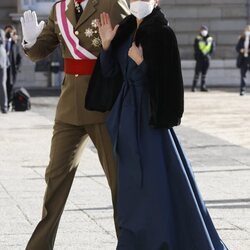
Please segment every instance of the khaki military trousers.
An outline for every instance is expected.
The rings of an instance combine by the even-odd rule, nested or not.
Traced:
[[[115,209],[116,191],[116,165],[113,158],[111,142],[105,125],[104,123],[78,126],[56,121],[55,123],[51,146],[50,162],[46,170],[45,178],[47,186],[44,198],[43,211],[42,218],[31,237],[26,248],[28,250],[49,250],[53,249],[55,239],[60,219],[79,163],[80,157],[86,143],[86,140],[89,135],[97,149],[100,161],[105,173],[112,192],[112,200]]]

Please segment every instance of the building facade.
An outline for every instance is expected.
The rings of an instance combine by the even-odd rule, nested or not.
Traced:
[[[55,1],[56,0],[10,0],[6,1],[0,1],[0,26],[3,27],[7,24],[13,24],[17,28],[19,36],[19,41],[21,44],[22,36],[20,21],[20,18],[25,10],[32,10],[36,11],[39,20],[46,20],[51,8]],[[36,63],[31,62],[23,53],[23,57],[21,71],[18,75],[18,80],[17,85],[27,87],[44,87],[51,86],[51,79],[55,78],[50,71],[51,58],[49,58],[40,62]]]
[[[162,9],[165,12],[171,26],[176,32],[180,48],[181,56],[183,63],[183,71],[186,85],[191,84],[194,64],[193,59],[193,45],[194,39],[201,25],[203,24],[208,26],[212,35],[216,41],[216,51],[209,76],[209,80],[212,85],[234,84],[239,81],[238,76],[238,71],[235,67],[235,59],[236,55],[235,48],[238,38],[247,24],[250,23],[250,0],[160,0]],[[37,12],[39,20],[45,20],[54,1],[55,0],[9,0],[0,2],[0,23],[3,26],[8,23],[14,23],[21,34],[19,20],[24,10],[31,9]],[[20,84],[27,86],[47,86],[49,83],[48,76],[48,72],[31,74],[31,70],[35,67],[26,57],[23,63],[22,72],[19,77]]]

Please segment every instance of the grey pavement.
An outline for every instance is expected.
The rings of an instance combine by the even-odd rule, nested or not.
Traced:
[[[182,126],[178,127],[176,131],[188,157],[192,164],[196,179],[219,234],[231,250],[250,250],[250,244],[250,94],[240,98],[237,91],[215,90],[206,93],[192,93],[187,91],[185,95],[186,105]],[[44,176],[45,168],[48,162],[49,151],[55,108],[58,97],[36,97],[32,99],[33,106],[31,111],[23,113],[12,112],[7,115],[0,114],[0,250],[23,249],[41,216],[42,201],[45,188]],[[115,249],[116,241],[112,217],[112,211],[110,194],[106,180],[97,158],[96,151],[90,141],[84,153],[67,203],[63,214],[58,232],[55,246],[55,250],[93,250],[97,249],[108,250]]]

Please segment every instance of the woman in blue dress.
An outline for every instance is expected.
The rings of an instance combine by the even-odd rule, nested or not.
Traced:
[[[117,250],[226,250],[227,248],[221,240],[218,235],[196,185],[191,168],[172,127],[179,125],[183,112],[183,85],[178,47],[175,35],[157,4],[157,0],[131,1],[130,2],[131,15],[124,19],[121,24],[113,29],[107,12],[101,14],[99,25],[99,33],[102,40],[103,50],[98,59],[95,71],[91,80],[86,99],[86,108],[93,110],[106,111],[111,109],[106,122],[109,130],[118,164],[118,187],[117,210],[119,233]]]

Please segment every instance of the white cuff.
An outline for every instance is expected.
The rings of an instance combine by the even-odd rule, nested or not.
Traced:
[[[28,42],[24,40],[23,39],[22,44],[23,48],[26,49],[30,49],[36,42],[36,40],[32,41],[33,42]]]

